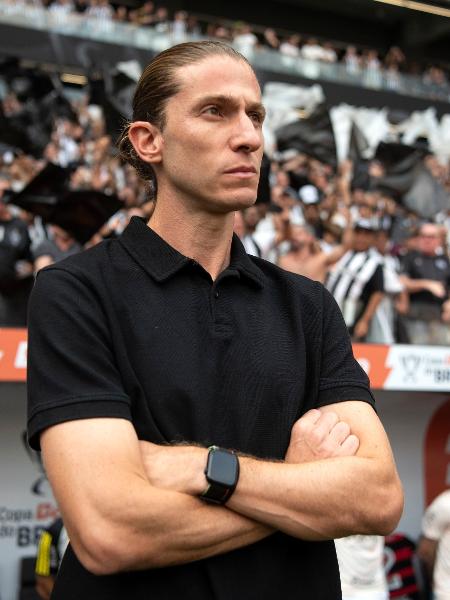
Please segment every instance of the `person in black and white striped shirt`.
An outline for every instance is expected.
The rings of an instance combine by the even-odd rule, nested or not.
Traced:
[[[379,304],[383,298],[384,292],[384,284],[382,262],[382,258],[375,246],[375,236],[378,226],[375,220],[367,219],[360,219],[355,222],[352,246],[338,262],[326,280],[326,287],[333,295],[343,313],[344,319],[354,340],[359,341],[365,340],[373,317]]]

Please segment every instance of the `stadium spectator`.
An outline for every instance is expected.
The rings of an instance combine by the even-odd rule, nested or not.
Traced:
[[[331,42],[325,42],[323,45],[323,49],[321,61],[328,63],[335,63],[337,60],[337,54]]]
[[[236,211],[234,221],[234,233],[239,237],[242,242],[247,253],[251,255],[261,257],[261,251],[252,236],[248,231],[245,220],[244,216],[243,211]]]
[[[98,19],[103,24],[107,21],[112,20],[114,15],[114,11],[112,7],[107,0],[90,0],[90,5],[87,9],[85,13],[87,17]]]
[[[44,529],[39,538],[35,569],[36,585],[36,592],[42,600],[49,600],[53,589],[56,576],[65,551],[69,542],[68,535],[61,518],[58,518]]]
[[[235,33],[233,37],[233,44],[236,49],[247,58],[250,59],[253,53],[258,42],[258,38],[253,32],[251,28],[248,24],[238,24],[235,29]]]
[[[201,29],[201,25],[196,17],[192,15],[188,15],[186,26],[186,30],[189,35],[195,37],[193,38],[198,38],[200,37],[202,33]]]
[[[180,43],[186,41],[188,21],[188,15],[186,11],[177,11],[174,16],[174,19],[171,26],[171,30],[172,42],[175,44]]]
[[[302,47],[300,53],[302,58],[312,61],[318,61],[323,60],[324,55],[324,51],[323,47],[319,44],[318,40],[314,38],[309,38]]]
[[[34,269],[36,273],[40,269],[59,261],[66,257],[81,251],[82,247],[72,236],[69,232],[56,225],[52,224],[48,226],[50,235],[49,239],[44,240],[31,252],[34,260]]]
[[[422,536],[418,548],[418,552],[419,556],[425,564],[433,584],[433,595],[434,600],[448,600],[450,597],[450,488],[438,495],[427,509],[424,515],[422,525]]]
[[[137,9],[133,10],[129,12],[129,20],[133,23],[137,25],[149,26],[154,24],[156,15],[155,14],[155,6],[153,1],[149,0]]]
[[[260,212],[258,206],[254,205],[243,210],[242,212],[245,229],[245,236],[243,240],[244,247],[245,247],[247,252],[256,256],[262,257],[262,252],[254,237],[255,231],[260,219]]]
[[[31,241],[28,232],[27,224],[18,216],[14,216],[11,210],[4,202],[2,198],[3,192],[0,186],[0,326],[24,326],[26,322],[27,299],[31,288],[32,280],[32,259],[30,251]]]
[[[207,37],[220,40],[226,42],[230,42],[232,39],[232,33],[230,29],[222,25],[213,24],[209,24],[207,28]]]
[[[398,70],[404,70],[405,65],[406,61],[406,58],[402,50],[397,46],[393,46],[389,48],[389,49],[384,59],[384,66],[388,69],[395,66]]]
[[[389,595],[386,577],[383,565],[384,538],[380,536],[368,535],[355,535],[335,540],[335,544],[341,578],[342,600],[389,600]]]
[[[396,315],[405,315],[409,307],[409,297],[404,285],[400,278],[400,263],[398,259],[390,254],[390,249],[391,245],[388,230],[382,228],[377,231],[375,243],[376,247],[382,258],[383,277],[384,287],[384,295],[376,310],[370,326],[366,341],[374,343],[392,344],[396,342],[397,329],[398,325]]]
[[[113,17],[114,20],[119,23],[125,23],[129,21],[129,17],[128,10],[126,6],[120,5],[122,6],[117,6],[114,14]]]
[[[341,310],[348,328],[354,340],[361,342],[365,340],[370,328],[373,317],[384,295],[384,285],[382,259],[375,246],[376,232],[378,227],[374,220],[364,219],[359,219],[354,225],[352,248],[348,250],[335,266],[326,282],[326,286],[333,295]]]
[[[280,47],[280,40],[277,34],[274,29],[270,28],[266,28],[264,31],[263,36],[264,40],[263,38],[264,43],[267,47],[268,48],[272,50],[278,50]]]
[[[311,228],[315,236],[320,240],[323,236],[323,225],[320,213],[320,197],[319,190],[313,185],[308,184],[301,187],[298,194],[301,201],[302,212],[305,223]]]
[[[416,553],[416,545],[414,541],[404,534],[400,532],[396,532],[385,537],[384,552],[384,567],[390,594],[390,598],[395,598],[399,600],[424,600],[429,598],[426,592],[426,582],[424,581],[422,564]]]
[[[329,252],[324,252],[314,234],[313,230],[310,226],[306,225],[291,225],[289,229],[290,233],[288,239],[290,243],[290,250],[278,259],[278,265],[287,270],[310,278],[317,281],[324,282],[326,278],[329,268],[339,260],[347,250],[347,246],[343,244],[337,245],[334,249]]]
[[[378,52],[375,50],[368,50],[364,52],[362,58],[362,63],[364,70],[364,80],[367,87],[377,88],[381,87],[382,81],[382,66],[378,56]]]
[[[300,52],[300,47],[299,49],[301,39],[299,35],[291,35],[280,44],[279,49],[280,53],[288,57],[294,58],[299,56]]]
[[[155,29],[158,33],[167,33],[170,28],[170,24],[169,13],[166,7],[160,5],[156,10],[153,22]]]
[[[291,222],[296,223],[303,222],[300,209],[298,205],[296,192],[293,188],[276,185],[272,187],[272,204],[267,211],[263,218],[259,221],[252,236],[257,245],[260,249],[262,257],[275,263],[286,248],[288,236],[288,229]]]
[[[347,72],[351,75],[355,75],[359,74],[361,67],[361,58],[357,51],[356,46],[348,46],[345,52],[343,59]]]
[[[402,261],[402,281],[410,295],[410,306],[404,322],[410,343],[423,344],[449,345],[450,341],[450,327],[447,315],[445,302],[448,298],[450,282],[450,262],[443,248],[441,229],[436,223],[425,223],[420,227],[417,250],[409,251]]]

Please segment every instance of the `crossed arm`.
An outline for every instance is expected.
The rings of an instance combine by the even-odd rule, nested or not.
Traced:
[[[394,528],[400,516],[403,502],[401,487],[385,433],[373,409],[365,403],[351,401],[308,412],[293,427],[290,444],[284,462],[269,462],[246,457],[241,457],[241,476],[235,492],[226,507],[210,506],[196,497],[207,486],[203,471],[206,461],[207,449],[188,446],[157,446],[148,442],[139,442],[130,422],[119,419],[92,419],[67,422],[49,428],[40,436],[45,464],[75,552],[86,568],[99,575],[125,570],[151,568],[184,563],[227,552],[256,542],[279,530],[304,539],[319,540],[359,533],[386,533]]]

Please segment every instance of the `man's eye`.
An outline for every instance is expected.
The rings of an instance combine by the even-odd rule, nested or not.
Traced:
[[[250,114],[249,112],[249,116],[255,123],[259,124],[262,124],[264,119],[261,113],[257,112],[251,112]]]
[[[215,106],[210,106],[212,107],[207,107],[204,111],[204,113],[213,115],[218,116],[221,114],[219,108]]]

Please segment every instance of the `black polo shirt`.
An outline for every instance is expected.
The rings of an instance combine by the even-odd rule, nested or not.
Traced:
[[[248,256],[236,235],[233,240],[229,267],[214,281],[197,262],[178,253],[138,218],[134,217],[120,239],[108,240],[87,251],[64,260],[39,272],[30,303],[28,389],[28,430],[31,447],[39,449],[39,433],[47,427],[63,421],[91,417],[117,417],[131,420],[139,438],[159,443],[183,440],[232,448],[262,458],[283,459],[293,423],[308,409],[350,399],[374,403],[366,376],[353,357],[349,336],[335,301],[321,284],[288,272],[261,259]],[[59,574],[54,598],[138,599],[252,600],[301,598],[331,600],[341,597],[338,570],[333,542],[306,542],[278,533],[256,544],[213,558],[174,567],[98,577],[86,572],[69,547]]]
[[[447,292],[447,297],[441,298],[437,297],[427,290],[423,290],[410,295],[410,302],[419,302],[440,307],[447,298],[450,287],[450,262],[447,256],[443,254],[427,255],[417,251],[411,251],[402,259],[402,272],[412,279],[426,279],[440,281],[444,286]]]

